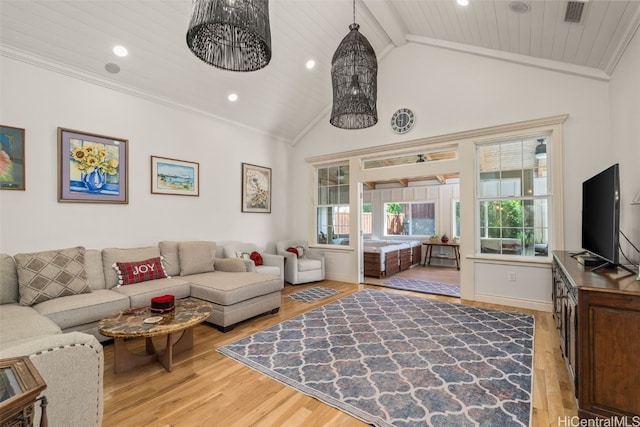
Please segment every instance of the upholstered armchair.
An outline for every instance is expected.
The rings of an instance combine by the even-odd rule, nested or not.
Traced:
[[[306,241],[296,240],[288,240],[284,241],[280,241],[276,243],[276,253],[285,257],[285,281],[295,285],[305,283],[324,280],[325,276],[325,265],[324,254],[318,250],[310,249]],[[302,248],[301,254],[297,255],[296,253],[287,251],[288,248]]]
[[[258,249],[257,245],[252,243],[236,242],[225,243],[223,247],[223,256],[226,258],[231,258],[235,257],[242,258],[247,262],[247,260],[254,265],[253,266],[254,271],[265,274],[279,275],[284,286],[284,257],[281,255],[265,253],[263,250]],[[262,260],[262,265],[256,265],[255,261],[251,260],[250,257],[253,252],[258,252]]]

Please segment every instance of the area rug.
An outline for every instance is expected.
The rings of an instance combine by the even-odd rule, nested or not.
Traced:
[[[341,293],[342,291],[324,287],[315,287],[303,290],[288,295],[286,296],[295,300],[303,302],[308,303],[314,302],[328,297],[334,295]]]
[[[390,292],[366,289],[315,309],[218,349],[222,353],[289,386],[375,426],[529,426],[531,414],[534,318],[525,314],[486,309]]]
[[[390,278],[390,279],[377,286],[382,286],[397,289],[433,294],[456,297],[460,297],[460,286],[436,282],[404,278]]]

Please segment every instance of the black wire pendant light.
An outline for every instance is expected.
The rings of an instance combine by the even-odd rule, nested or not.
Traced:
[[[353,0],[353,23],[349,27],[350,31],[341,42],[333,56],[331,70],[333,93],[333,103],[330,123],[334,126],[344,129],[363,129],[374,125],[378,122],[376,105],[377,95],[377,60],[375,52],[366,37],[359,33],[359,25],[355,23],[355,0]]]
[[[254,71],[263,68],[271,61],[271,39],[269,19],[269,0],[193,0],[191,18],[186,38],[189,49],[199,58],[206,63],[218,68],[234,71]]]

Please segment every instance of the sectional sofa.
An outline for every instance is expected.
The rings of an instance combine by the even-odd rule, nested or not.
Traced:
[[[224,258],[223,246],[209,241],[162,241],[158,245],[140,248],[111,248],[87,250],[80,247],[26,254],[0,255],[0,359],[19,356],[29,356],[47,384],[46,394],[48,401],[47,413],[50,425],[98,426],[102,423],[103,403],[103,351],[101,343],[109,339],[98,332],[99,321],[112,313],[132,307],[149,305],[151,297],[172,293],[176,298],[193,297],[211,302],[214,310],[207,322],[225,331],[242,321],[264,313],[273,313],[279,310],[283,285],[282,269],[269,269],[272,274],[255,272],[254,261],[233,257]],[[277,258],[267,257],[277,265],[284,262]],[[36,426],[40,415],[39,409],[36,413]]]

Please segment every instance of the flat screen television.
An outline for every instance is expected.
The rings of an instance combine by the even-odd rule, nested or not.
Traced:
[[[582,195],[582,249],[603,260],[603,264],[595,267],[592,271],[605,267],[624,267],[619,264],[619,228],[620,206],[619,198],[620,190],[619,165],[615,164],[583,182]]]

